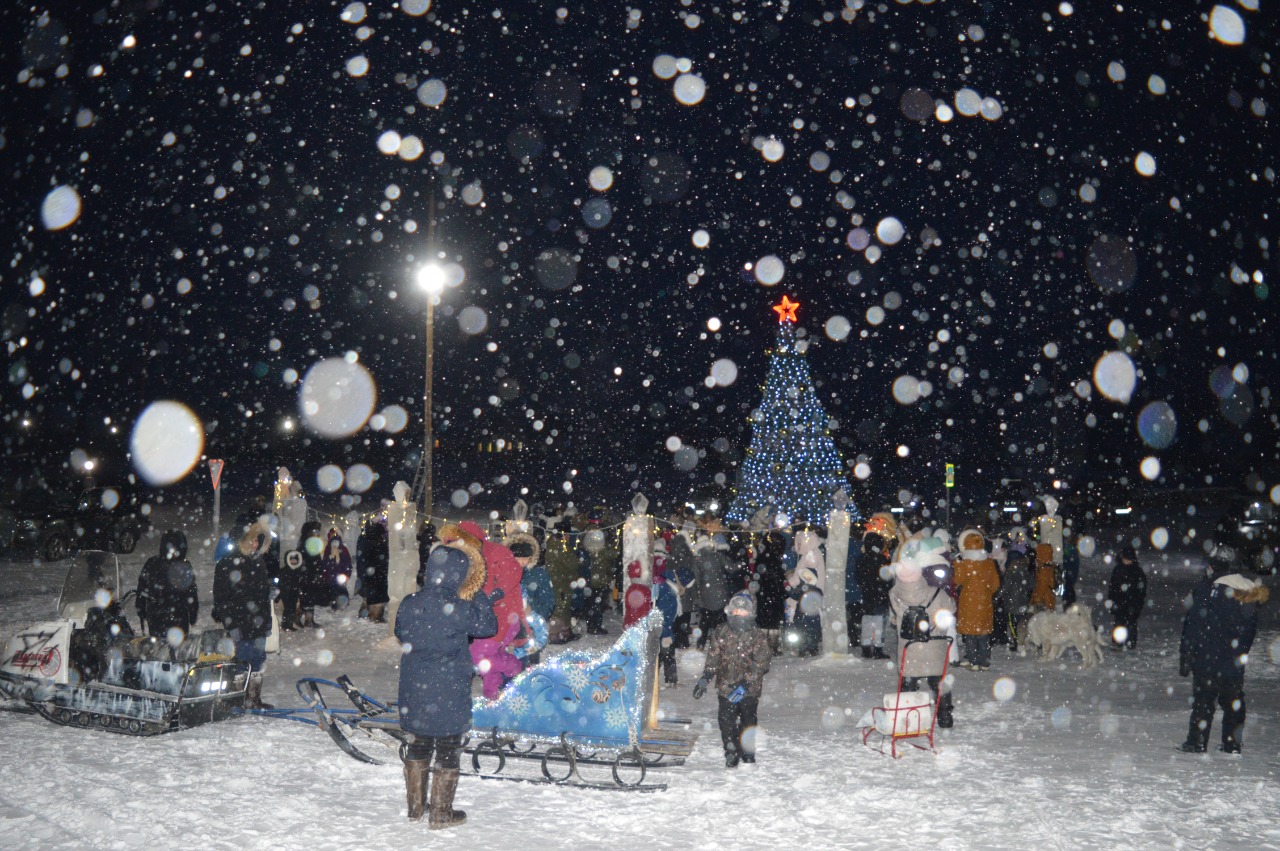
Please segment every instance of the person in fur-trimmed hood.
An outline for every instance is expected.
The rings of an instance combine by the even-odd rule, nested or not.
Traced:
[[[765,632],[756,626],[755,601],[748,592],[741,592],[734,595],[724,609],[728,621],[719,625],[708,641],[704,670],[693,691],[694,699],[700,699],[714,679],[718,699],[718,722],[725,751],[726,767],[733,768],[740,763],[755,763],[754,730],[758,722],[758,709],[764,678],[771,664],[773,653]]]
[[[457,525],[447,524],[440,530],[441,543],[448,543],[462,533],[468,534],[480,542],[480,549],[487,573],[484,588],[485,593],[494,600],[494,609],[499,622],[499,631],[504,633],[513,622],[524,626],[524,607],[523,590],[520,584],[524,569],[507,546],[490,539],[482,528],[474,521],[463,521]],[[494,595],[496,589],[502,589],[503,595]],[[523,639],[516,639],[515,645],[523,644]]]
[[[1258,620],[1257,606],[1269,601],[1270,589],[1243,575],[1236,553],[1231,547],[1218,546],[1210,556],[1208,576],[1194,589],[1191,606],[1185,617],[1180,646],[1180,675],[1193,677],[1193,703],[1187,739],[1180,748],[1183,752],[1202,753],[1206,751],[1216,704],[1223,709],[1221,741],[1224,752],[1239,754],[1246,715],[1244,677],[1248,655],[1255,637]]]
[[[963,643],[965,658],[961,665],[972,670],[988,670],[990,663],[990,637],[994,627],[994,598],[1000,587],[1000,579],[995,562],[987,553],[985,539],[977,529],[969,528],[959,535],[960,557],[953,564],[954,581],[959,590],[957,609],[957,630]]]
[[[402,751],[409,820],[420,821],[426,811],[428,787],[430,794],[429,826],[434,830],[464,823],[466,813],[451,809],[459,777],[462,740],[471,727],[471,684],[474,666],[469,649],[470,639],[492,636],[499,629],[491,598],[482,590],[487,575],[478,538],[455,527],[451,544],[434,547],[427,561],[422,589],[405,597],[398,609],[394,631],[403,648],[400,667],[398,699],[401,728],[411,736]],[[434,755],[434,768],[428,768]]]

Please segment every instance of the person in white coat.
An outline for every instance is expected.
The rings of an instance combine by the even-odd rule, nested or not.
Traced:
[[[893,565],[894,583],[889,592],[891,621],[905,649],[900,659],[903,690],[916,690],[924,679],[936,697],[943,686],[942,680],[950,647],[946,634],[955,624],[955,604],[944,588],[930,586],[924,579],[924,565],[910,556]],[[948,728],[953,725],[953,709],[951,691],[947,689],[942,692],[938,707],[937,722],[939,727]],[[922,610],[924,615],[918,622],[916,617]],[[908,625],[904,631],[904,620]]]

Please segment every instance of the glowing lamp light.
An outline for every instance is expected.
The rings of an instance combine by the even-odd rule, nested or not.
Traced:
[[[444,288],[446,281],[446,274],[444,268],[434,263],[428,263],[419,268],[416,275],[418,285],[430,295],[434,296],[439,294]]]

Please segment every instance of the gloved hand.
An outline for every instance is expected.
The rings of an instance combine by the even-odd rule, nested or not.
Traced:
[[[501,588],[495,588],[488,596],[490,602],[495,603],[504,598],[505,594],[504,590]]]
[[[1189,661],[1184,658],[1180,658],[1179,671],[1180,676],[1185,677],[1189,676],[1191,673],[1191,667]]]
[[[696,683],[693,690],[693,697],[696,699],[701,699],[705,694],[709,681],[706,677],[701,677]]]

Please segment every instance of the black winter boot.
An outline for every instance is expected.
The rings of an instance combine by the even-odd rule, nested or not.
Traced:
[[[873,658],[872,653],[872,646],[864,644],[861,647],[861,652],[862,658],[867,659]]]
[[[953,709],[953,704],[951,692],[944,692],[941,697],[938,708],[938,717],[937,719],[938,727],[945,729],[949,729],[954,726]]]
[[[1187,739],[1178,749],[1185,753],[1205,753],[1207,749],[1207,744],[1210,733],[1210,728],[1208,724],[1202,727],[1199,721],[1193,717],[1190,723]]]
[[[736,768],[740,762],[740,757],[736,749],[734,750],[727,750],[725,753],[725,762],[726,768]]]

